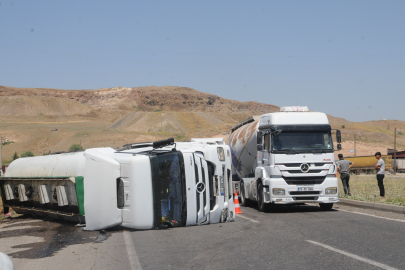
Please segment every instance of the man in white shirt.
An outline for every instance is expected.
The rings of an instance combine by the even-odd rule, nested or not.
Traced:
[[[376,159],[378,159],[378,161],[375,167],[377,171],[377,178],[378,184],[380,191],[380,197],[383,198],[385,197],[385,191],[384,187],[383,180],[385,176],[385,163],[381,156],[381,154],[380,152],[376,152],[375,155]]]

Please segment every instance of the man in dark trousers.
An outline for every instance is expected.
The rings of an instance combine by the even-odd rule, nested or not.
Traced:
[[[377,171],[377,178],[378,184],[380,191],[380,197],[383,198],[385,197],[385,191],[384,187],[383,180],[385,176],[385,163],[381,156],[381,153],[376,151],[375,156],[378,161],[375,167],[375,168]]]
[[[340,161],[336,162],[338,172],[340,173],[340,177],[344,188],[345,195],[347,195],[351,196],[349,183],[350,177],[350,171],[349,173],[350,168],[354,166],[354,163],[348,160],[344,160],[343,156],[344,155],[340,154],[338,156]]]

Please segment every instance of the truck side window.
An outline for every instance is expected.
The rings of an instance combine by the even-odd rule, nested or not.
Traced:
[[[264,144],[264,149],[267,151],[269,151],[270,147],[270,136],[269,134],[265,134],[264,137],[264,142],[265,146]]]

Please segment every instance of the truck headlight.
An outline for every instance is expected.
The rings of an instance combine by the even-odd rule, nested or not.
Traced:
[[[273,188],[273,195],[285,195],[285,189],[279,188]]]
[[[221,161],[225,161],[225,156],[224,149],[221,147],[217,147],[217,151],[219,160]]]
[[[325,190],[325,194],[337,194],[337,187],[329,187],[331,188],[326,188]]]

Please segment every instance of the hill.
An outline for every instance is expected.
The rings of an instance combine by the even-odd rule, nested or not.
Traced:
[[[251,116],[280,110],[278,106],[254,102],[241,102],[224,98],[185,87],[168,86],[160,87],[118,87],[93,90],[73,90],[18,88],[0,86],[0,136],[9,142],[3,146],[3,162],[9,163],[14,152],[21,153],[28,150],[37,155],[50,152],[67,151],[71,144],[80,143],[86,148],[107,146],[118,147],[128,143],[156,140],[171,137],[177,140],[187,140],[193,137],[227,136],[222,134],[229,131],[234,124]],[[359,155],[368,155],[377,151],[386,152],[386,148],[393,148],[393,130],[395,126],[400,131],[405,132],[405,122],[395,121],[351,122],[338,117],[328,116],[333,128],[340,128],[343,133],[343,154],[347,155],[347,150],[354,148],[354,135],[356,134],[356,148]],[[399,148],[405,148],[405,136],[399,134],[398,139]]]
[[[16,88],[0,86],[0,122],[1,136],[12,143],[3,146],[3,160],[8,163],[15,151],[20,154],[28,149],[38,155],[49,152],[66,151],[72,143],[81,143],[85,148],[105,146],[117,147],[127,143],[155,140],[172,136],[179,140],[189,139],[193,137],[213,136],[229,130],[232,125],[252,115],[278,111],[279,107],[272,105],[255,102],[241,102],[227,99],[211,94],[203,93],[190,88],[169,86],[161,87],[141,87],[131,88],[121,87],[93,90],[72,90]]]

